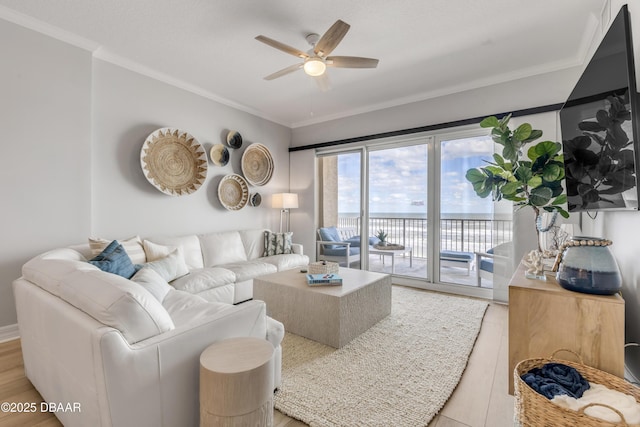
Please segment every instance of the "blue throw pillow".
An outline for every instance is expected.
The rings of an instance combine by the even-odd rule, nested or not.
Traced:
[[[360,236],[354,236],[350,238],[345,241],[351,243],[351,247],[360,247]],[[374,236],[370,236],[368,240],[368,244],[372,246],[373,245],[380,243],[380,239]]]
[[[114,240],[98,255],[90,260],[88,261],[103,271],[119,275],[128,279],[132,277],[138,270],[141,267],[134,265],[121,244],[116,240]]]
[[[353,247],[360,247],[360,236],[354,236],[344,241],[350,243],[350,246]]]

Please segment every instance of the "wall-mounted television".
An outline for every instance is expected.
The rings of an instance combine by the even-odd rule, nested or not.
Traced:
[[[623,6],[616,17],[560,112],[560,118],[564,155],[568,208],[570,212],[611,209],[638,209],[640,153],[639,139],[640,111],[639,96],[637,92],[631,31],[627,6]]]

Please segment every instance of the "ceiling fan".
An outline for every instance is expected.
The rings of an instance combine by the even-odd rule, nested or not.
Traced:
[[[314,77],[321,90],[325,91],[329,89],[329,81],[326,72],[326,67],[351,68],[377,68],[378,59],[348,56],[329,56],[348,32],[350,25],[338,19],[326,32],[321,38],[318,34],[308,34],[306,40],[312,47],[307,53],[260,34],[255,39],[275,48],[304,60],[303,62],[285,68],[265,77],[264,80],[273,80],[302,68],[307,75]]]

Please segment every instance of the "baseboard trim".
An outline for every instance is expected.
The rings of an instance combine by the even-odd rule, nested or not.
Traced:
[[[20,337],[17,323],[15,324],[9,325],[1,327],[0,328],[0,343],[8,341],[19,338]]]

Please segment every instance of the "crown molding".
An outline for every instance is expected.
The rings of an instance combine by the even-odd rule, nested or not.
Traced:
[[[77,35],[24,14],[0,5],[0,18],[13,23],[43,34],[79,48],[92,52],[98,48],[99,44],[93,41]]]

